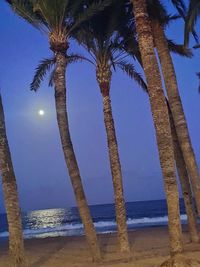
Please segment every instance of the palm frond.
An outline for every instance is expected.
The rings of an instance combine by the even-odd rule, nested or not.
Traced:
[[[87,25],[83,25],[85,26],[80,26],[82,27],[78,30],[73,32],[73,38],[77,41],[79,45],[81,45],[88,51],[90,55],[93,59],[95,62],[98,53],[99,47],[99,42],[93,33],[93,29]]]
[[[130,63],[127,63],[126,61],[122,61],[116,64],[116,65],[132,79],[134,79],[141,88],[146,92],[147,90],[147,86],[141,74],[136,71],[134,65]]]
[[[46,23],[49,30],[58,32],[59,33],[65,25],[65,21],[67,12],[67,8],[69,3],[69,0],[34,0],[33,10],[41,15]]]
[[[51,73],[50,73],[48,86],[51,87],[55,86],[54,85],[54,81],[55,69],[53,69]]]
[[[68,55],[66,59],[67,65],[78,62],[86,61],[94,65],[94,63],[89,59],[79,54],[75,54],[71,53],[72,54]],[[53,87],[54,85],[54,81],[55,69],[52,69],[54,70],[50,73],[49,80],[49,87]]]
[[[198,45],[194,45],[193,48],[195,49],[199,49],[200,48],[200,44],[196,44]]]
[[[88,58],[82,55],[78,54],[71,54],[67,56],[67,64],[71,64],[72,63],[86,61],[94,65],[94,63]]]
[[[185,4],[183,0],[171,0],[172,3],[180,15],[181,17],[185,18],[187,11],[186,5]]]
[[[36,69],[33,80],[30,86],[31,90],[36,91],[38,90],[40,86],[42,81],[43,81],[46,74],[53,66],[55,63],[55,58],[46,58],[48,59],[44,59],[41,61],[40,62]]]
[[[176,14],[174,15],[167,15],[164,19],[163,17],[163,22],[164,26],[168,26],[173,22],[176,20],[181,18],[181,16]]]
[[[90,5],[82,12],[75,18],[75,22],[74,24],[69,31],[69,33],[71,33],[84,22],[88,20],[98,13],[98,12],[103,11],[106,7],[110,6],[113,1],[114,0],[99,0],[94,2]]]
[[[168,42],[168,46],[170,51],[181,56],[187,57],[190,58],[194,55],[193,54],[191,50],[192,49],[187,48],[183,45],[177,44],[175,43],[171,40],[167,40]]]
[[[34,27],[40,30],[43,30],[44,28],[42,24],[42,18],[35,13],[34,11],[33,2],[30,0],[6,0],[6,1],[9,5],[15,14],[16,14],[26,21],[28,22]]]
[[[137,40],[138,39],[134,36],[134,32],[128,30],[126,34],[122,33],[123,37],[122,46],[124,50],[129,55],[133,58],[133,59],[138,61],[141,66],[142,64],[141,56],[140,52],[139,47]],[[131,37],[128,37],[129,36]]]
[[[95,37],[92,30],[87,26],[89,25],[83,25],[83,27],[82,27],[75,32],[74,32],[72,37],[80,44],[84,44],[83,43],[87,45],[87,47],[91,49],[93,47],[95,47],[94,42]]]
[[[186,19],[185,25],[184,40],[185,45],[187,46],[189,42],[189,36],[192,31],[194,38],[194,27],[198,18],[199,15],[200,17],[200,1],[198,0],[190,0],[189,8],[188,13]],[[198,38],[196,41],[198,42]]]
[[[157,0],[148,0],[147,3],[147,5],[148,13],[151,19],[155,20],[155,19],[159,21],[162,25],[165,25],[165,21],[168,16],[167,10],[163,3],[161,1]]]

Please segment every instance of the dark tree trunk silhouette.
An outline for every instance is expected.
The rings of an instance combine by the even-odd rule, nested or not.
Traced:
[[[183,155],[184,159],[191,182],[193,191],[195,198],[198,213],[200,216],[200,179],[198,167],[194,152],[192,146],[190,138],[186,120],[183,109],[181,99],[179,93],[176,75],[174,68],[173,63],[164,31],[162,27],[158,21],[152,21],[151,25],[152,25],[154,40],[155,45],[157,49],[166,88],[170,107],[172,114],[174,123],[178,137],[179,142]]]
[[[56,64],[54,77],[55,89],[55,103],[56,107],[57,119],[60,135],[63,150],[66,163],[71,181],[76,199],[81,218],[83,223],[87,239],[91,252],[94,261],[101,261],[101,255],[96,233],[87,202],[82,183],[79,168],[77,162],[70,135],[68,119],[66,101],[66,57],[65,53],[61,52],[56,52],[55,56],[56,58]]]
[[[168,107],[170,122],[172,135],[174,146],[174,152],[177,169],[180,181],[186,211],[190,236],[191,241],[195,243],[199,243],[199,236],[197,224],[197,216],[194,205],[193,200],[193,198],[188,175],[185,163],[179,143],[178,138],[175,127],[172,115],[169,104],[168,103]]]
[[[183,249],[181,227],[179,207],[179,199],[174,160],[173,143],[171,133],[168,111],[162,86],[161,78],[157,61],[154,51],[154,44],[152,35],[150,22],[147,11],[145,0],[132,0],[135,18],[136,28],[138,35],[138,41],[144,70],[147,81],[150,102],[153,119],[156,132],[156,136],[161,166],[163,174],[168,209],[170,244],[170,250],[171,256],[182,253]]]
[[[110,96],[110,85],[112,73],[108,64],[97,64],[96,74],[97,80],[99,85],[103,100],[103,110],[105,127],[107,136],[107,140],[109,155],[110,165],[112,177],[114,192],[115,200],[115,204],[116,218],[118,230],[118,237],[120,249],[121,252],[125,252],[130,253],[130,247],[128,237],[127,227],[126,220],[126,210],[123,189],[123,184],[121,166],[116,135],[114,121],[113,117]]]
[[[2,182],[4,199],[7,217],[9,232],[9,251],[12,264],[13,267],[23,267],[27,266],[26,264],[24,252],[24,245],[22,227],[22,223],[19,202],[18,196],[16,179],[14,171],[8,142],[7,138],[5,122],[4,113],[1,96],[0,97],[0,171],[2,178]]]

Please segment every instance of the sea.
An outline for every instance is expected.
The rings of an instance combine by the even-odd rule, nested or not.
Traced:
[[[79,214],[78,210],[75,206],[71,208],[60,208],[54,209],[36,210],[22,213],[23,229],[24,238],[28,239],[33,238],[40,238],[64,236],[77,236],[84,235],[84,231]],[[153,201],[144,201],[130,202],[126,203],[127,221],[128,228],[132,230],[139,228],[166,225],[168,222],[166,200],[155,200]],[[114,204],[105,204],[101,205],[94,205],[90,206],[91,213],[96,230],[99,234],[116,232],[117,228],[116,225]],[[0,214],[0,239],[8,239],[8,227],[6,218],[6,214]],[[180,201],[182,223],[186,223],[187,219],[182,198]]]

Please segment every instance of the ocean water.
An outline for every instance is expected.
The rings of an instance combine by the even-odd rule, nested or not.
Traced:
[[[23,227],[24,238],[40,238],[62,236],[77,236],[85,234],[83,228],[77,208],[73,207],[74,208],[58,209],[37,210],[28,212],[22,214]],[[156,201],[126,202],[127,218],[128,229],[134,229],[142,227],[166,225],[168,222],[166,200],[157,200]],[[114,204],[106,204],[104,205],[94,205],[90,206],[92,216],[97,233],[103,233],[114,232],[117,230],[116,226]],[[0,214],[0,238],[8,238],[8,229],[7,225],[6,214]],[[183,202],[184,201],[180,200],[181,212],[181,219],[183,223],[186,223],[187,217],[185,213]]]

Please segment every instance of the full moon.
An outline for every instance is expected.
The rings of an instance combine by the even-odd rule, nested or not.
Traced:
[[[45,114],[44,110],[40,109],[38,112],[39,115],[42,116]]]

